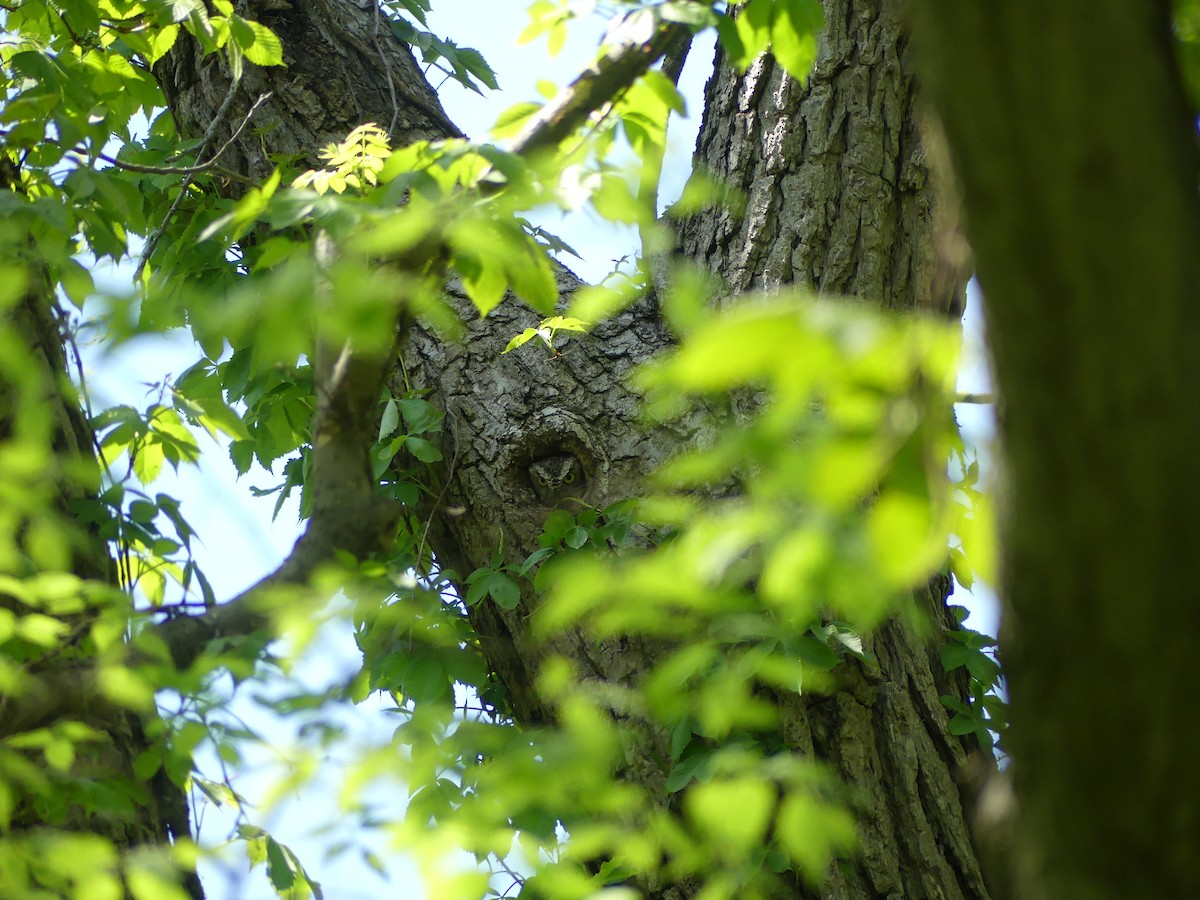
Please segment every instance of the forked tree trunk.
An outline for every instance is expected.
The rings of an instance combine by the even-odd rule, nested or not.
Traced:
[[[800,282],[825,291],[861,295],[889,308],[946,310],[957,304],[962,282],[939,276],[935,247],[935,194],[916,118],[907,49],[893,0],[830,0],[817,69],[805,87],[763,58],[742,78],[720,62],[708,89],[697,162],[744,190],[750,203],[740,221],[719,210],[687,222],[679,251],[721,275],[732,291]],[[624,383],[629,371],[673,342],[654,299],[647,298],[583,337],[565,341],[556,360],[536,353],[500,354],[510,336],[536,322],[537,315],[514,304],[501,305],[486,321],[469,321],[465,343],[449,343],[416,329],[404,354],[408,373],[447,413],[445,457],[454,461],[430,531],[433,551],[443,563],[464,574],[488,563],[498,545],[516,562],[535,549],[549,510],[538,501],[528,475],[531,461],[565,451],[580,460],[587,475],[587,501],[600,506],[639,493],[640,478],[681,447],[703,438],[707,425],[699,414],[676,425],[648,430],[638,419],[639,400]],[[779,697],[783,735],[795,751],[824,759],[870,801],[861,818],[861,854],[835,871],[821,893],[796,885],[796,895],[832,898],[987,898],[954,774],[968,757],[963,742],[948,733],[939,694],[963,692],[942,670],[936,645],[894,621],[869,639],[880,670],[851,669],[838,693],[822,697]],[[288,69],[248,70],[231,122],[267,89],[275,92],[256,116],[257,134],[241,139],[224,164],[259,179],[270,170],[262,151],[309,154],[363,122],[392,123],[395,141],[455,134],[405,48],[387,36],[375,38],[372,9],[321,0],[272,5],[256,14],[283,39]],[[599,643],[578,632],[537,644],[529,633],[528,604],[508,612],[486,601],[471,612],[486,655],[506,685],[517,722],[531,724],[552,720],[553,712],[533,687],[540,662],[550,651],[570,658],[582,677],[617,683],[633,683],[652,661],[651,648],[629,641]],[[187,137],[201,133],[225,97],[229,82],[219,64],[182,44],[156,67],[180,130]],[[949,585],[938,581],[922,599],[937,627],[950,627],[944,601]],[[644,769],[628,774],[665,800],[665,772],[647,762]],[[687,889],[641,885],[653,897],[683,897]],[[577,282],[564,272],[559,286],[568,294]],[[629,754],[648,761],[662,754]]]

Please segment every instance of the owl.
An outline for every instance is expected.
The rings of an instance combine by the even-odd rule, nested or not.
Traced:
[[[529,466],[530,479],[535,493],[541,503],[546,506],[555,506],[567,498],[581,496],[585,487],[586,477],[580,461],[571,453],[559,453],[534,460]]]

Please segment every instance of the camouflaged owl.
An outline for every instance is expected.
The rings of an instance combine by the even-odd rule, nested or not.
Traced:
[[[546,506],[555,506],[569,498],[582,496],[585,486],[586,478],[581,462],[571,453],[558,453],[535,460],[529,466],[529,475],[534,492],[541,503]]]

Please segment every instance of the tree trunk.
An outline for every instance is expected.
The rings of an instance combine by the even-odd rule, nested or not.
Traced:
[[[101,483],[95,436],[70,379],[64,342],[67,321],[31,237],[23,238],[18,224],[13,243],[5,242],[6,274],[19,288],[0,310],[0,440],[7,462],[3,478],[14,483],[5,491],[3,533],[5,570],[52,580],[69,571],[78,582],[59,581],[58,601],[43,608],[0,592],[0,610],[22,617],[50,613],[63,623],[62,641],[46,648],[7,637],[6,676],[16,688],[0,702],[0,740],[7,816],[2,841],[12,844],[5,863],[26,858],[28,869],[8,868],[6,890],[25,897],[40,888],[65,890],[75,876],[70,866],[44,863],[64,853],[54,842],[72,834],[82,842],[97,836],[112,845],[101,849],[89,844],[89,853],[127,852],[147,847],[168,847],[173,839],[190,837],[188,810],[182,789],[171,782],[162,766],[148,779],[135,774],[135,760],[152,745],[146,730],[157,732],[161,746],[161,724],[152,711],[140,716],[103,696],[94,683],[96,673],[79,660],[86,655],[92,625],[113,612],[124,618],[129,597],[116,589],[116,569],[105,540],[94,528],[79,525],[75,505],[95,498]],[[75,744],[69,763],[46,766],[37,742],[27,751],[13,749],[45,728]],[[17,170],[0,159],[0,190],[23,191]],[[118,885],[125,861],[112,857],[106,874]],[[203,896],[198,879],[189,873],[183,887],[198,900]],[[80,737],[77,726],[91,728],[98,737]],[[100,878],[101,867],[88,868],[89,878]],[[25,774],[28,766],[43,772],[38,778]]]
[[[797,282],[825,291],[858,294],[893,309],[950,309],[961,295],[961,279],[939,277],[935,240],[935,196],[915,115],[907,45],[893,0],[830,0],[817,69],[805,87],[762,58],[741,78],[719,59],[709,87],[697,161],[745,190],[750,207],[742,220],[720,210],[685,223],[679,252],[719,273],[732,291]],[[587,478],[586,501],[599,507],[639,493],[640,478],[680,448],[704,440],[710,425],[701,410],[671,426],[649,429],[638,419],[639,399],[626,384],[629,371],[674,342],[651,296],[583,336],[560,342],[554,360],[535,353],[500,354],[509,338],[539,318],[513,302],[468,323],[466,341],[454,344],[415,328],[404,351],[407,375],[447,411],[446,488],[432,513],[431,546],[439,561],[463,574],[487,564],[498,545],[514,563],[534,550],[548,512],[529,481],[531,462],[564,453],[577,458]],[[968,756],[963,741],[949,734],[939,695],[964,693],[942,670],[937,645],[894,621],[869,639],[880,670],[853,669],[832,696],[780,698],[783,734],[794,751],[823,758],[870,801],[862,816],[862,853],[836,869],[821,893],[796,885],[797,897],[987,898],[954,775]],[[365,121],[389,124],[397,142],[455,134],[405,48],[388,35],[374,38],[372,8],[318,0],[257,13],[284,41],[287,69],[249,69],[233,109],[244,111],[265,89],[275,91],[255,119],[276,126],[240,140],[223,164],[258,179],[270,169],[262,152],[309,152]],[[514,611],[483,602],[470,615],[490,664],[503,680],[519,724],[552,721],[553,710],[534,688],[540,662],[550,652],[568,657],[584,679],[631,684],[651,665],[655,648],[637,641],[601,641],[575,631],[539,643],[529,632],[529,597]],[[229,87],[225,73],[182,44],[156,67],[182,135],[197,135],[211,119]],[[644,769],[628,774],[666,802],[665,771],[648,761],[666,756],[646,751]],[[937,628],[951,627],[944,601],[949,581],[939,580],[922,598]],[[687,886],[642,885],[650,897],[684,897]],[[568,295],[578,282],[563,271],[559,288]]]
[[[1200,691],[1193,643],[1200,624],[1192,560],[1200,543],[1200,483],[1194,475],[1200,416],[1195,394],[1200,380],[1200,253],[1196,118],[1176,67],[1169,3],[1001,3],[924,0],[915,7],[921,54],[962,187],[969,234],[977,259],[1002,406],[999,426],[1011,479],[1004,486],[1002,585],[1006,608],[1001,646],[1014,710],[1010,735],[1020,828],[1017,834],[1023,898],[1139,898],[1200,896],[1195,847],[1200,831],[1200,721],[1180,712]]]

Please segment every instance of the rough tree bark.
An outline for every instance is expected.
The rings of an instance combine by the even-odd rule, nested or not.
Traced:
[[[1200,535],[1200,486],[1193,461],[1200,438],[1200,305],[1200,208],[1195,108],[1185,95],[1172,44],[1170,3],[927,0],[915,5],[921,56],[945,129],[964,200],[967,230],[976,255],[1001,398],[1000,430],[1011,478],[1004,486],[1002,585],[1006,604],[1002,648],[1012,701],[1011,745],[1020,828],[1016,835],[1023,898],[1139,898],[1200,896],[1194,848],[1200,833],[1200,721],[1179,712],[1200,693],[1200,673],[1192,646],[1200,625],[1193,566]]]
[[[937,277],[935,196],[917,123],[907,45],[894,0],[830,0],[817,70],[804,87],[763,58],[741,78],[719,59],[708,93],[697,161],[744,189],[751,203],[744,219],[719,211],[690,220],[681,234],[679,252],[720,274],[732,290],[796,283],[870,298],[886,308],[955,308],[962,284]],[[534,312],[506,303],[485,321],[471,320],[464,343],[448,343],[415,328],[404,351],[407,373],[447,411],[448,489],[431,513],[433,550],[446,565],[466,573],[487,562],[498,545],[518,562],[534,549],[547,514],[529,483],[529,463],[545,455],[567,452],[579,459],[587,475],[587,500],[600,506],[637,493],[640,477],[682,446],[704,436],[700,414],[673,427],[647,430],[636,418],[638,402],[623,376],[673,341],[653,298],[647,298],[584,337],[568,340],[553,364],[534,354],[500,354],[509,336],[537,321]],[[948,732],[939,693],[962,694],[941,669],[936,646],[899,623],[890,623],[870,639],[881,670],[854,669],[832,697],[780,698],[784,735],[795,751],[824,758],[870,802],[861,815],[862,853],[835,871],[820,897],[983,898],[989,896],[976,859],[954,773],[966,762],[967,747]],[[223,165],[257,179],[271,169],[263,152],[308,154],[365,121],[389,124],[396,142],[457,135],[405,48],[376,24],[376,12],[367,0],[275,0],[252,12],[283,38],[287,69],[247,69],[231,121],[268,90],[274,92],[255,117],[265,127],[239,141]],[[541,723],[554,713],[533,687],[540,660],[551,650],[573,660],[583,677],[618,683],[635,682],[653,650],[633,642],[596,644],[577,632],[538,645],[528,632],[528,608],[509,611],[484,603],[471,614],[490,664],[505,682],[518,723]],[[182,41],[156,68],[182,134],[202,133],[230,87],[221,65]],[[949,627],[943,582],[922,597],[937,626]],[[644,752],[645,768],[631,775],[662,796],[665,775]],[[687,886],[641,885],[650,897],[687,897]],[[568,295],[578,283],[564,271],[559,287]],[[796,896],[819,896],[798,884]]]

